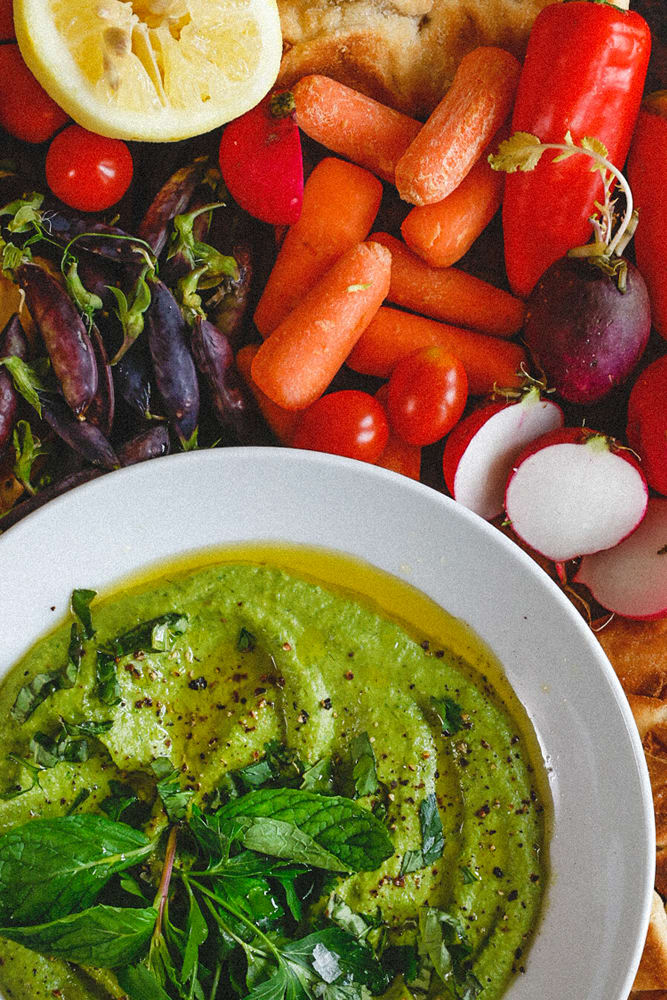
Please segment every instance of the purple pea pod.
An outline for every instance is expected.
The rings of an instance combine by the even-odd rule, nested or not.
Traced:
[[[197,427],[199,412],[199,389],[194,361],[187,344],[187,327],[178,303],[166,285],[158,280],[150,280],[151,302],[146,313],[146,323],[149,347],[152,359],[156,383],[166,414],[182,444],[186,447],[192,441]]]
[[[86,420],[76,420],[58,396],[42,399],[42,417],[55,433],[71,448],[89,462],[109,470],[119,467],[121,463],[108,439],[96,425]]]
[[[132,412],[144,420],[164,419],[156,411],[159,407],[154,387],[154,376],[150,359],[144,349],[142,344],[135,344],[112,369],[115,388],[116,393],[125,403]]]
[[[32,263],[21,263],[16,270],[17,281],[25,293],[28,309],[43,339],[52,364],[53,370],[60,384],[66,401],[76,415],[82,419],[98,390],[98,374],[96,361],[89,335],[81,318],[70,298],[58,282],[44,269]]]
[[[138,235],[151,246],[155,255],[159,256],[167,241],[170,229],[170,224],[174,217],[184,212],[188,206],[196,189],[203,177],[208,165],[208,157],[201,157],[176,171],[159,190],[148,209],[138,228]]]
[[[48,502],[74,488],[106,474],[106,470],[99,468],[93,468],[89,466],[68,475],[57,481],[51,483],[36,494],[29,497],[16,505],[9,511],[0,517],[0,534],[12,527],[26,516],[43,506]]]
[[[221,426],[231,433],[237,442],[244,445],[253,444],[271,444],[272,440],[255,402],[236,366],[233,351],[227,337],[210,322],[199,316],[194,321],[191,336],[192,349],[198,369],[205,376],[210,390],[212,402]]]
[[[202,295],[202,306],[208,318],[225,335],[236,351],[247,343],[245,319],[248,311],[248,304],[253,275],[252,255],[249,246],[234,246],[233,252],[238,268],[238,279],[224,280],[209,295],[204,291]]]
[[[40,224],[45,234],[63,247],[73,243],[72,251],[75,255],[82,250],[101,257],[108,261],[123,265],[145,266],[147,262],[153,263],[150,249],[142,240],[120,228],[77,216],[60,207],[51,208],[45,201],[41,215]],[[58,259],[63,255],[59,252]]]
[[[4,447],[10,438],[14,425],[18,408],[18,396],[13,383],[12,377],[5,367],[0,367],[0,452]],[[0,335],[0,358],[11,356],[16,356],[25,361],[28,356],[28,342],[22,327],[18,314],[13,314]]]
[[[167,428],[163,425],[156,425],[130,439],[118,447],[118,456],[123,466],[131,465],[169,454],[170,450],[170,440]]]
[[[93,324],[90,331],[91,340],[96,360],[98,372],[98,386],[97,391],[88,409],[86,419],[96,425],[107,438],[111,433],[115,410],[115,395],[112,371],[104,344],[98,328]]]

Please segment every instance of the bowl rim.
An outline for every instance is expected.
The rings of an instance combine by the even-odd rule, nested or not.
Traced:
[[[578,639],[583,642],[605,685],[613,694],[620,717],[625,727],[639,782],[638,795],[644,811],[641,824],[644,884],[633,886],[635,898],[639,897],[642,916],[635,930],[634,943],[629,945],[630,960],[624,980],[618,983],[618,1000],[624,1000],[632,984],[642,951],[654,888],[655,830],[651,788],[642,745],[629,705],[617,676],[597,640],[569,600],[547,573],[523,550],[494,526],[435,489],[385,469],[337,456],[293,449],[265,447],[232,447],[171,455],[115,471],[84,484],[42,506],[0,535],[0,608],[3,604],[2,594],[10,591],[13,576],[3,570],[4,556],[29,551],[31,538],[36,531],[48,536],[51,526],[75,517],[78,508],[93,503],[104,505],[131,489],[148,489],[150,481],[169,480],[168,473],[187,467],[191,479],[219,474],[223,466],[270,470],[277,478],[289,465],[295,472],[316,478],[323,475],[353,481],[367,481],[378,498],[384,493],[403,493],[409,502],[440,508],[444,517],[456,521],[503,553],[503,557],[527,574],[565,616]],[[150,571],[166,559],[141,557],[130,573]],[[121,573],[106,583],[106,590],[127,578],[128,573]],[[2,640],[0,635],[0,679],[4,676]],[[27,648],[48,630],[31,635]],[[513,984],[506,995],[509,1000],[515,996]],[[66,544],[62,536],[55,538],[56,546]],[[206,551],[202,547],[182,551]],[[546,894],[545,911],[550,905]],[[15,569],[16,579],[21,570]]]

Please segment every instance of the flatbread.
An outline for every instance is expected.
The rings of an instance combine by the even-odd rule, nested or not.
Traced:
[[[426,117],[445,93],[463,56],[479,45],[497,45],[507,49],[520,58],[524,52],[530,28],[541,9],[559,0],[278,0],[283,33],[284,53],[278,83],[286,87],[308,73],[323,73],[413,116]]]

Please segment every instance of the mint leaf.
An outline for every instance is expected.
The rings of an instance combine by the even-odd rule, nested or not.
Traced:
[[[54,920],[91,905],[100,891],[113,875],[137,864],[153,853],[154,845],[144,835],[123,824],[114,823],[103,817],[91,814],[81,814],[49,819],[37,819],[11,829],[0,836],[0,923],[22,925],[42,921],[47,918]]]
[[[72,592],[71,599],[71,605],[72,611],[80,621],[83,629],[83,639],[90,639],[94,636],[95,632],[92,622],[92,617],[90,609],[90,605],[92,601],[97,595],[97,591],[86,589],[76,589]]]
[[[158,758],[150,765],[157,780],[157,791],[169,819],[173,823],[185,818],[190,801],[194,793],[181,788],[179,772],[175,769],[168,758]]]
[[[116,636],[108,645],[108,650],[117,658],[142,651],[149,652],[161,652],[171,649],[177,636],[181,635],[187,630],[188,624],[187,616],[179,612],[169,612],[141,623],[129,630]]]
[[[444,839],[442,823],[435,794],[431,793],[422,800],[420,807],[420,823],[422,843],[421,850],[409,850],[405,852],[399,873],[402,876],[429,866],[441,857],[444,849]]]
[[[112,707],[121,703],[121,695],[116,666],[116,658],[114,654],[107,651],[98,649],[96,655],[96,695],[105,706]]]
[[[431,698],[431,704],[441,723],[444,736],[452,736],[461,729],[463,721],[463,712],[461,707],[458,703],[448,696],[440,698],[433,696]]]
[[[303,857],[312,847],[312,841],[321,853],[321,863],[313,866],[342,871],[373,871],[394,853],[387,829],[370,812],[351,800],[336,796],[325,796],[299,789],[260,789],[228,803],[216,813],[217,820],[228,832],[235,828],[241,831],[241,839],[246,847],[271,855],[312,864]]]
[[[96,967],[113,968],[126,965],[137,960],[148,947],[158,913],[152,908],[142,909],[113,907],[105,905],[98,905],[89,909],[34,926],[16,926],[0,927],[0,935],[35,951],[63,960]]]
[[[116,976],[121,987],[127,994],[130,1000],[171,1000],[168,995],[150,971],[143,965],[120,968],[116,971]]]
[[[238,635],[236,647],[239,652],[253,652],[256,646],[256,637],[244,627],[242,627]]]
[[[460,870],[461,870],[463,878],[463,885],[472,884],[477,881],[481,881],[480,876],[469,867],[467,866],[462,866]]]
[[[352,775],[355,791],[355,798],[359,798],[373,794],[378,791],[380,787],[377,776],[375,755],[367,731],[355,736],[351,743],[350,752],[354,761]]]

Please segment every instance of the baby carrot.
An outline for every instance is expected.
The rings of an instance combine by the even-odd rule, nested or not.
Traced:
[[[286,445],[290,442],[299,418],[298,412],[284,409],[276,404],[261,391],[252,378],[251,371],[252,362],[259,348],[259,344],[248,344],[238,351],[236,357],[236,365],[244,380],[253,394],[263,416],[271,430],[279,442]]]
[[[434,267],[448,267],[461,259],[489,223],[500,207],[504,188],[504,177],[499,179],[499,172],[493,170],[483,156],[473,167],[457,188],[442,200],[434,204],[415,207],[408,213],[401,226],[402,235],[409,247]]]
[[[421,447],[410,444],[402,439],[396,432],[392,430],[390,424],[390,431],[386,446],[375,464],[413,479],[419,481],[421,473]],[[387,406],[388,384],[384,383],[376,393],[375,397],[381,404],[386,411]]]
[[[450,88],[396,166],[395,179],[401,199],[416,205],[434,204],[449,195],[463,180],[510,112],[519,80],[520,62],[510,53],[497,47],[479,47],[462,58]]]
[[[493,390],[494,385],[505,388],[518,388],[521,384],[520,366],[527,365],[526,353],[520,345],[387,307],[381,307],[359,339],[347,359],[347,365],[356,372],[388,378],[398,360],[420,348],[433,345],[442,346],[460,359],[466,371],[471,395],[482,395]]]
[[[309,136],[329,149],[366,168],[393,184],[396,165],[422,127],[420,122],[323,75],[311,75],[302,78],[292,89],[296,107],[296,120],[300,128]]]
[[[305,185],[301,217],[287,232],[254,315],[255,324],[262,336],[268,336],[285,318],[337,259],[348,249],[364,240],[372,227],[382,196],[382,183],[365,169],[336,158],[325,158],[315,167]]]
[[[517,333],[523,324],[525,316],[525,305],[523,301],[504,291],[461,270],[453,268],[434,268],[413,253],[400,241],[386,233],[374,233],[371,239],[387,247],[392,255],[391,281],[388,296],[390,302],[426,316],[459,326],[465,326],[495,336],[507,338]]]
[[[391,254],[384,246],[371,242],[359,244],[346,252],[308,293],[259,348],[251,367],[252,378],[258,386],[272,401],[289,410],[303,409],[316,400],[327,387],[386,296],[390,278]]]

